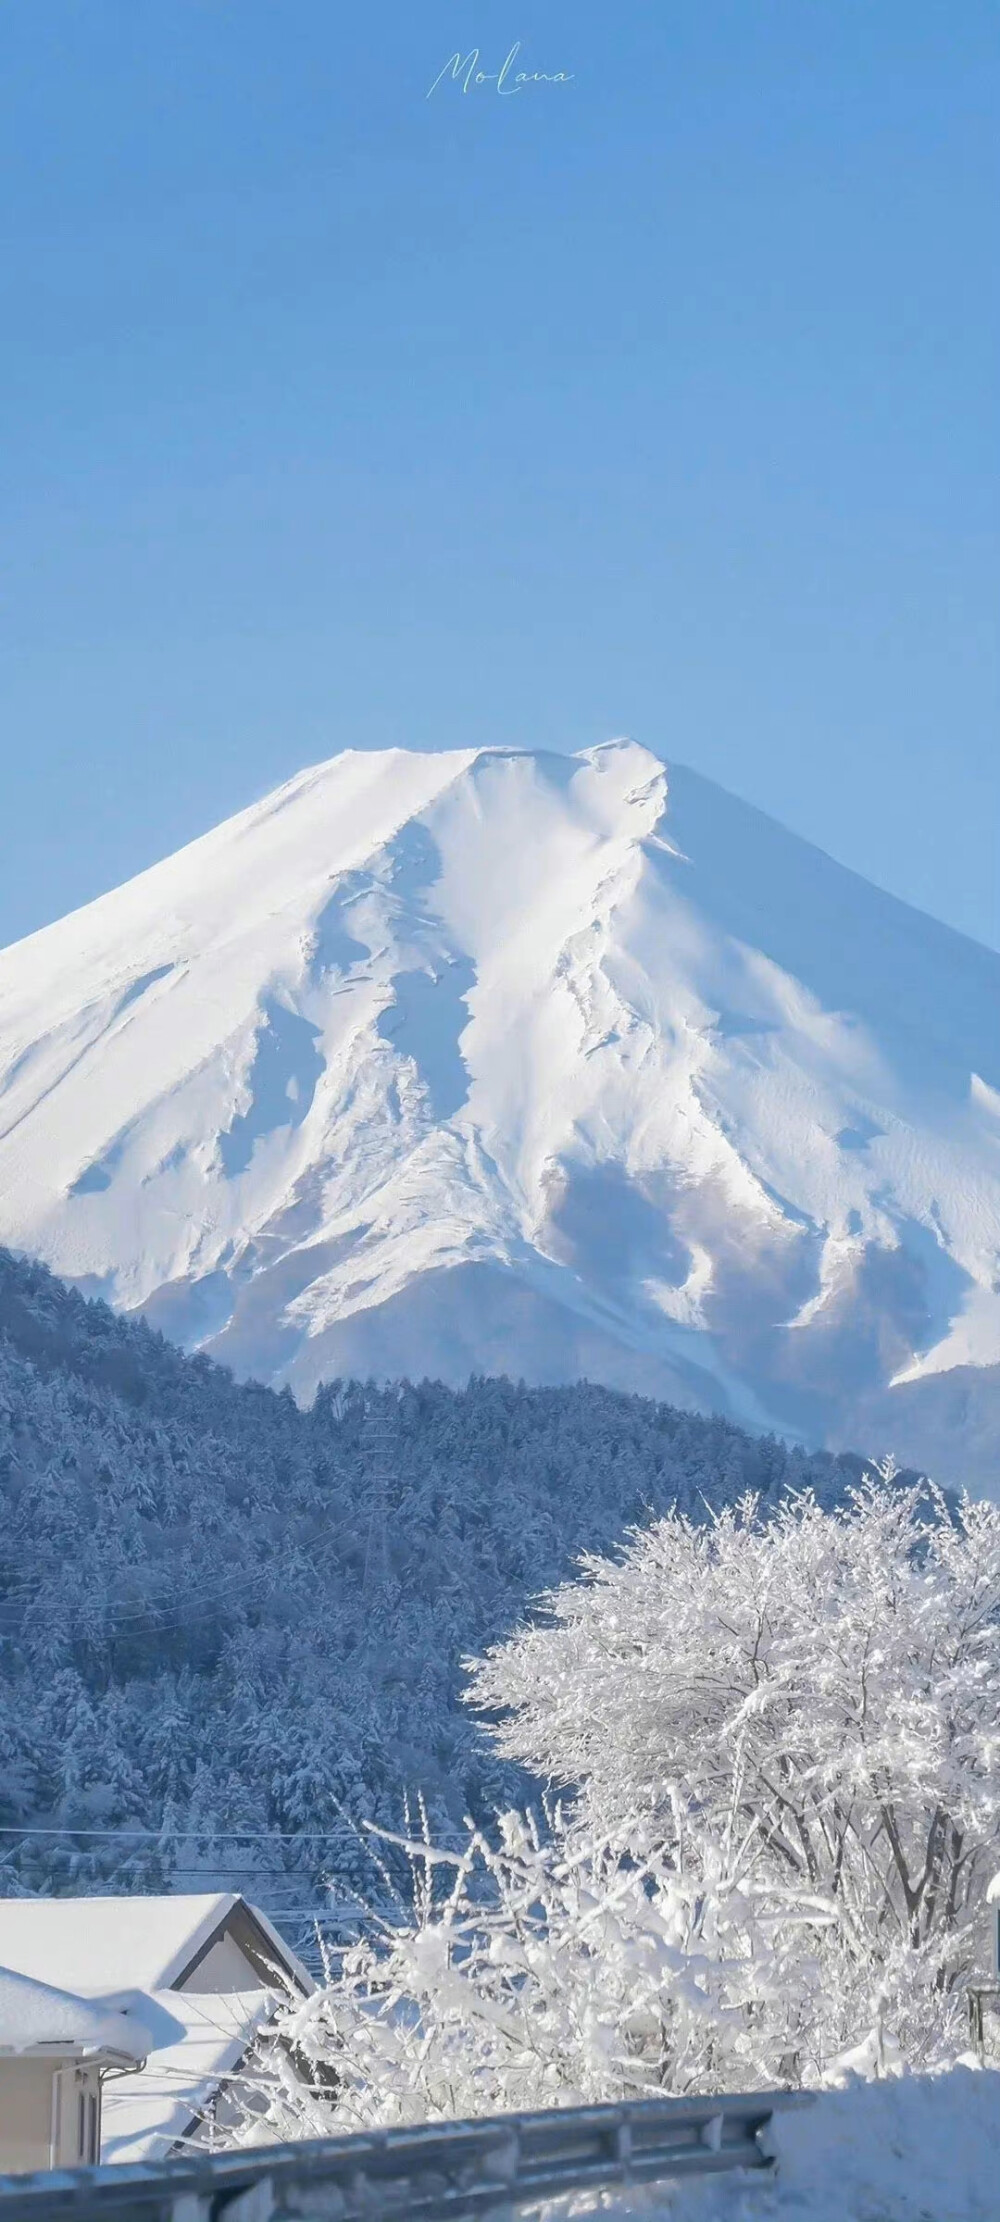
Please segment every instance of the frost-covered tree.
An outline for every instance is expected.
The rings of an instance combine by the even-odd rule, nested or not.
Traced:
[[[735,1810],[721,1839],[679,1805],[669,1829],[638,1853],[645,1829],[639,1816],[613,1841],[564,1811],[548,1816],[545,1828],[518,1812],[502,1815],[489,1835],[472,1830],[461,1853],[410,1845],[416,1883],[397,1920],[350,1951],[308,2000],[292,2002],[277,2018],[278,2045],[261,2062],[245,2134],[259,2141],[514,2110],[822,2081],[943,2063],[965,2042],[963,2004],[937,1987],[932,1957],[895,1943],[865,1982],[846,1949],[831,1896],[798,1886],[774,1868],[758,1831],[739,1832]]]
[[[751,1499],[701,1525],[675,1512],[547,1598],[546,1619],[495,1648],[473,1674],[475,1700],[502,1716],[494,1731],[505,1753],[568,1787],[567,1801],[543,1829],[510,1812],[458,1852],[412,1846],[417,1886],[395,1925],[365,1942],[285,2026],[299,2061],[314,2064],[313,2090],[302,2093],[278,2073],[270,2088],[266,2134],[313,2134],[326,2128],[700,2089],[708,2090],[940,2064],[961,2049],[971,1924],[1000,1850],[1000,1509],[966,1502],[955,1510],[926,1488],[901,1488],[881,1476],[829,1511],[806,1494],[764,1516]]]
[[[440,2118],[772,2084],[786,2071],[823,1977],[815,1942],[832,1919],[824,1902],[765,1874],[759,1844],[731,1835],[717,1843],[679,1813],[670,1854],[662,1846],[637,1859],[556,1810],[543,1827],[514,1811],[501,1816],[491,1836],[472,1830],[461,1850],[445,1855],[424,1842],[409,1846],[415,1885],[397,1923],[360,1944],[310,1999],[291,2003],[278,2019],[279,2045],[261,2074],[249,2131],[255,2141]]]
[[[700,1526],[676,1512],[634,1537],[618,1560],[587,1559],[582,1578],[549,1596],[547,1619],[492,1650],[473,1676],[473,1699],[502,1715],[495,1734],[504,1753],[578,1791],[578,1810],[591,1829],[614,1836],[625,1814],[641,1815],[641,1842],[668,1841],[674,1813],[686,1810],[719,1842],[735,1808],[742,1829],[755,1831],[773,1879],[822,1895],[835,1908],[843,1955],[842,1980],[877,2007],[880,1983],[906,1986],[916,1953],[946,1991],[968,1962],[971,1920],[1000,1852],[1000,1507],[965,1500],[954,1515],[934,1492],[878,1478],[852,1493],[848,1505],[825,1511],[807,1494],[764,1517],[751,1499]]]

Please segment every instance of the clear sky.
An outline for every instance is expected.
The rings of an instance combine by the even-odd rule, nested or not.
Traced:
[[[1000,939],[997,885],[997,127],[1000,18],[989,0],[407,0],[0,0],[0,449],[2,456],[0,941],[16,937],[139,869],[298,769],[342,746],[588,745],[623,731],[708,773],[882,884],[982,939]],[[573,73],[569,84],[427,88],[457,47],[494,72],[519,38],[515,68]]]

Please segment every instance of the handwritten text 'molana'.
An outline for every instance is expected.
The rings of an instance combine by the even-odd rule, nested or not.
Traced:
[[[502,97],[512,97],[532,85],[547,84],[566,84],[573,81],[573,73],[517,70],[515,66],[522,42],[517,41],[510,49],[500,69],[493,73],[480,68],[480,51],[477,47],[464,56],[458,50],[450,56],[429,88],[426,98],[430,98],[446,78],[459,85],[464,93],[477,88],[490,87]]]

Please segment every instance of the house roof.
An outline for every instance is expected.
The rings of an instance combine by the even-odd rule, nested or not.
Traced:
[[[266,1918],[235,1893],[190,1896],[49,1897],[33,1899],[0,1899],[0,1964],[43,1983],[61,1984],[84,1996],[125,1991],[157,1992],[173,1989],[232,1917],[239,1928],[251,1924],[262,1941],[263,1984],[272,1966],[288,1975],[302,1992],[313,1988],[308,1975]]]
[[[6,1964],[7,1998],[0,1990],[0,2050],[70,2041],[109,2053],[130,2072],[105,2083],[103,2159],[128,2162],[160,2158],[196,2128],[200,2117],[238,2066],[257,2032],[270,2018],[284,1982],[305,1994],[315,1985],[266,1918],[237,1894],[226,1893],[192,1897],[125,1896],[0,1900],[0,1969]],[[225,1934],[241,1957],[230,1954],[228,1969],[245,1987],[238,1990],[177,1989],[185,1979],[195,1980],[201,1963]],[[16,2045],[4,2038],[8,1996]],[[48,2034],[40,2041],[29,2033],[44,2026]],[[123,2041],[124,2030],[136,2033],[131,2045]]]
[[[175,2041],[156,2046],[138,2072],[107,2081],[103,2090],[102,2163],[133,2164],[166,2158],[184,2138],[197,2129],[200,2117],[239,2066],[257,2031],[267,2022],[273,2009],[273,1998],[262,1990],[241,1993],[218,1994],[165,1992],[150,2001],[151,2006],[169,2015],[176,2028]]]
[[[103,2058],[130,2064],[144,2060],[154,2042],[147,2027],[132,2012],[92,1999],[85,1999],[19,1972],[0,1966],[0,2055],[48,2054]]]

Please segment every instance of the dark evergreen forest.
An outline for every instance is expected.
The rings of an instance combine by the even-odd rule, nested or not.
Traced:
[[[0,1254],[0,1892],[244,1888],[295,1932],[309,1909],[373,1887],[361,1822],[399,1826],[405,1793],[422,1792],[438,1839],[521,1789],[462,1702],[462,1660],[509,1630],[584,1549],[607,1551],[628,1527],[677,1502],[696,1516],[751,1489],[767,1499],[805,1485],[829,1503],[862,1473],[861,1459],[807,1453],[725,1423],[591,1385],[533,1390],[504,1379],[475,1379],[461,1392],[436,1384],[331,1383],[305,1412],[286,1393],[247,1383],[63,1285],[37,1264]]]

